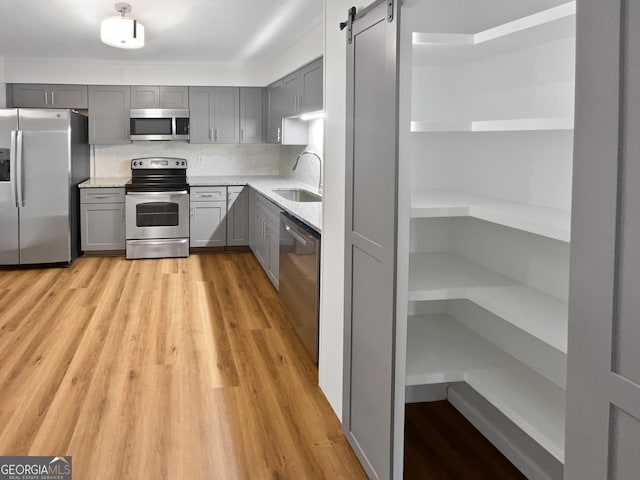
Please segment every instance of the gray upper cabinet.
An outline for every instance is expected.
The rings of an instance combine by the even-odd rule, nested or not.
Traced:
[[[123,144],[130,143],[130,133],[129,124],[130,96],[131,86],[89,86],[89,144]]]
[[[267,128],[266,137],[267,143],[274,144],[280,144],[282,139],[282,118],[284,115],[284,82],[281,80],[267,87]]]
[[[10,86],[8,102],[12,107],[39,108],[69,108],[84,109],[88,108],[87,85],[68,85],[46,84],[15,84]]]
[[[238,87],[213,87],[214,92],[213,125],[213,143],[239,143],[239,127],[240,105],[239,98],[240,92]]]
[[[284,109],[283,116],[287,117],[299,114],[300,112],[300,100],[302,92],[302,78],[299,71],[297,71],[284,78],[283,82],[284,86]]]
[[[244,87],[240,89],[240,143],[246,144],[263,143],[263,97],[264,89],[259,87]]]
[[[301,69],[300,73],[301,91],[299,105],[300,113],[306,113],[323,110],[323,58],[319,59],[306,66]]]
[[[190,143],[239,143],[240,117],[240,89],[236,87],[189,87],[190,128]]]
[[[188,95],[188,87],[184,86],[131,86],[131,109],[148,108],[166,108],[168,109],[189,108]]]

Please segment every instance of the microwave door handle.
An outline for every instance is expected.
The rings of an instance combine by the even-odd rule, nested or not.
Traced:
[[[16,184],[18,180],[18,176],[16,170],[17,141],[16,139],[17,135],[17,131],[12,129],[10,140],[10,157],[9,162],[11,195],[16,207],[19,207]]]
[[[173,116],[171,118],[171,125],[172,137],[174,137],[175,138],[177,134],[176,122],[176,118],[177,117]]]

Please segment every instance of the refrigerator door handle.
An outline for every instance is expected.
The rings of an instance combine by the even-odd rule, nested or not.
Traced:
[[[17,174],[17,180],[18,206],[23,208],[25,205],[23,188],[24,190],[24,184],[23,180],[24,176],[23,167],[23,132],[18,129],[16,137],[16,152]]]
[[[12,129],[10,140],[10,166],[9,164],[11,178],[10,176],[11,195],[16,207],[19,206],[17,194],[17,190],[16,185],[18,178],[16,170],[16,141],[17,131]]]

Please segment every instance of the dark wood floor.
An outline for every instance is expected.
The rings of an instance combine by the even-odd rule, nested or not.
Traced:
[[[411,404],[406,405],[405,440],[405,480],[526,480],[522,474],[478,431],[447,401]]]

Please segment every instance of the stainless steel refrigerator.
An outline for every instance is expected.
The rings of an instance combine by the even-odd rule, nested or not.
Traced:
[[[79,223],[79,201],[78,184],[90,176],[87,118],[71,110],[51,109],[0,109],[0,265],[70,263],[80,254]]]

